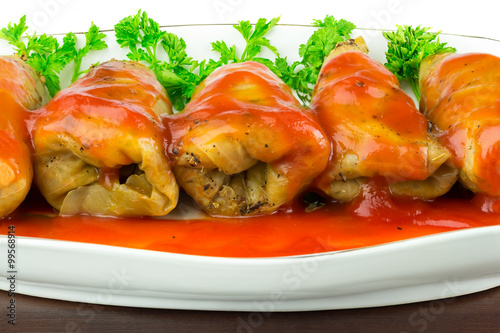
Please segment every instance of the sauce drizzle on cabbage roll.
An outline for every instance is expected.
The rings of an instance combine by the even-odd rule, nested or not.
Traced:
[[[27,143],[29,139],[26,128],[25,121],[29,114],[28,110],[34,110],[48,101],[48,94],[41,80],[32,68],[17,56],[0,56],[0,100],[1,104],[0,119],[0,218],[12,212],[25,198],[31,186],[33,174],[30,153]]]
[[[95,215],[130,216],[159,216],[167,214],[176,206],[178,198],[178,188],[163,148],[163,127],[158,115],[171,113],[171,106],[165,91],[151,71],[137,62],[111,60],[91,69],[88,74],[57,94],[33,119],[31,129],[35,151],[35,179],[46,200],[64,216],[81,213]]]
[[[460,169],[460,182],[472,191],[500,197],[500,58],[489,54],[477,54],[439,54],[425,58],[420,65],[420,87],[422,94],[420,109],[434,125],[440,140],[451,152],[453,164]]]
[[[170,134],[168,150],[174,161],[173,169],[179,183],[203,210],[213,215],[230,216],[243,216],[272,213],[281,206],[289,202],[325,168],[329,152],[328,142],[321,128],[308,111],[302,107],[286,85],[264,65],[254,62],[244,62],[221,67],[214,71],[196,90],[191,101],[181,114],[164,117],[165,127],[170,127]]]
[[[389,187],[392,195],[431,199],[446,193],[456,181],[457,170],[444,164],[450,157],[450,153],[428,131],[428,121],[416,108],[412,99],[401,90],[397,79],[390,71],[367,55],[368,49],[362,38],[338,44],[325,61],[313,93],[311,108],[317,112],[320,122],[331,141],[332,153],[328,167],[315,182],[316,186],[331,197],[340,201],[350,201],[359,195],[368,179],[374,177],[382,177]]]

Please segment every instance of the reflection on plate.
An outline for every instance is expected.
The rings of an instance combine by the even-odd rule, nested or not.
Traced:
[[[215,310],[238,310],[264,312],[275,311],[293,311],[381,306],[457,296],[487,289],[500,285],[500,225],[455,231],[353,250],[291,257],[245,259],[195,256],[72,242],[20,237],[16,238],[17,259],[15,288],[17,293],[64,300],[114,305],[160,308]],[[187,26],[168,29],[185,39],[194,58],[205,58],[210,44],[200,41],[225,40],[239,40],[230,26]],[[273,42],[290,61],[295,59],[299,44],[306,41],[311,32],[311,28],[295,26],[279,26],[270,36]],[[443,36],[441,41],[449,41],[461,52],[473,51],[500,54],[500,43],[492,40],[454,36]],[[371,55],[379,61],[384,62],[385,42],[379,31],[358,30],[354,33],[363,35],[371,49]],[[123,59],[126,53],[116,46],[99,54],[99,59],[88,58],[89,63],[113,57]],[[9,272],[7,267],[0,272],[0,290],[10,290]],[[8,238],[0,235],[0,253],[7,254]],[[12,52],[3,46],[2,53]]]

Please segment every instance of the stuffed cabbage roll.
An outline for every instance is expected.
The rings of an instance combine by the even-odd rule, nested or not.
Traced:
[[[307,111],[303,109],[288,87],[264,65],[254,62],[231,64],[218,68],[199,85],[191,101],[180,115],[164,118],[165,126],[170,128],[171,139],[168,150],[174,160],[173,170],[179,183],[201,208],[212,215],[231,216],[245,216],[270,213],[289,202],[325,168],[329,153],[328,141],[319,125]]]
[[[163,148],[163,127],[158,115],[171,113],[171,105],[164,89],[149,69],[136,62],[111,60],[91,69],[86,75],[67,88],[61,91],[38,113],[31,129],[35,151],[35,179],[42,193],[51,205],[65,215],[81,213],[96,215],[129,216],[152,216],[165,215],[176,206],[178,198],[178,188]]]
[[[397,79],[390,71],[367,55],[368,50],[362,38],[339,43],[325,60],[313,93],[311,108],[317,112],[319,120],[331,141],[332,151],[328,166],[315,182],[317,187],[331,197],[342,202],[353,200],[360,192],[363,184],[371,177],[380,177],[384,179],[393,195],[429,199],[439,196],[447,192],[455,182],[457,177],[457,170],[444,164],[450,157],[450,153],[428,131],[428,121],[416,108],[411,98],[401,90]]]
[[[28,137],[25,122],[29,110],[33,110],[43,105],[48,99],[48,94],[42,82],[35,71],[17,56],[0,56],[0,103],[1,107],[0,118],[0,218],[12,212],[25,198],[30,188],[33,174],[32,170],[31,155],[27,145]]]
[[[489,54],[439,54],[423,59],[420,68],[421,110],[435,126],[440,140],[451,152],[453,157],[453,164],[460,169],[460,182],[474,192],[479,192],[500,197],[500,58]]]

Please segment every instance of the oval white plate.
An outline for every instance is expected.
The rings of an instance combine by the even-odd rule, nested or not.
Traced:
[[[298,311],[366,307],[398,304],[450,297],[476,292],[500,285],[500,226],[455,231],[354,250],[294,257],[241,259],[195,256],[62,241],[17,237],[18,256],[16,288],[18,293],[50,298],[99,304],[178,309],[258,311]],[[8,274],[0,274],[0,289],[9,290]],[[6,254],[8,241],[3,236],[0,240],[0,252]]]
[[[53,240],[17,237],[16,293],[64,300],[112,305],[161,308],[211,310],[237,310],[262,312],[277,311],[298,311],[366,307],[398,304],[450,297],[476,292],[500,285],[500,225],[455,231],[354,250],[292,257],[240,259],[195,256]],[[231,26],[221,25],[183,26],[166,28],[185,39],[191,55],[198,59],[210,57],[210,46],[207,41],[224,40],[241,46],[241,37]],[[292,61],[298,58],[297,52],[299,44],[306,42],[314,28],[299,26],[278,26],[269,36],[273,44]],[[440,40],[447,41],[461,52],[487,52],[500,55],[500,43],[494,40],[459,36],[443,35]],[[371,56],[383,63],[386,44],[380,31],[356,30],[352,36],[363,35],[371,50]],[[124,60],[126,52],[114,44],[114,33],[108,33],[109,49],[85,60],[84,66],[113,57]],[[9,290],[8,270],[3,259],[0,275],[0,289]],[[7,236],[0,236],[0,253],[7,254]],[[0,54],[12,53],[11,49],[2,42]]]

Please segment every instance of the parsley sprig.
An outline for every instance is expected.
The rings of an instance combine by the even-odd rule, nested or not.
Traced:
[[[127,47],[130,51],[126,56],[131,60],[146,62],[153,71],[160,82],[165,88],[174,106],[178,110],[182,110],[190,98],[200,80],[199,75],[194,73],[195,68],[200,67],[200,63],[187,56],[186,49],[186,44],[183,39],[174,34],[160,30],[159,24],[149,17],[147,13],[139,10],[136,15],[126,17],[115,25],[116,40],[121,47]],[[160,47],[165,51],[168,57],[167,61],[159,59],[158,55],[158,51]]]
[[[245,47],[240,54],[234,44],[230,46],[224,41],[211,42],[212,50],[220,54],[216,59],[195,60],[187,55],[185,41],[177,35],[161,30],[159,24],[148,16],[146,12],[139,10],[136,15],[128,16],[115,25],[115,31],[117,42],[121,47],[129,49],[128,59],[144,62],[154,71],[159,81],[166,89],[176,110],[182,110],[193,94],[198,84],[217,68],[227,64],[248,61],[257,61],[267,66],[295,90],[305,105],[310,101],[313,87],[317,80],[319,72],[325,58],[338,42],[348,39],[355,25],[345,20],[336,20],[328,14],[324,20],[314,20],[312,24],[318,28],[306,43],[300,46],[299,55],[302,59],[289,65],[286,57],[281,57],[277,49],[266,36],[279,21],[280,16],[269,20],[262,18],[252,25],[249,21],[241,21],[233,26],[241,35],[245,41]],[[61,45],[54,36],[27,34],[26,15],[16,24],[10,24],[0,31],[0,38],[8,41],[15,49],[16,53],[22,57],[37,71],[43,76],[50,93],[54,95],[60,88],[59,74],[69,63],[74,62],[72,82],[87,71],[81,71],[82,59],[92,50],[100,50],[106,48],[105,37],[93,23],[85,36],[86,42],[84,47],[77,49],[77,36],[72,33],[66,34]],[[273,60],[259,56],[263,49],[268,49],[277,57]],[[167,56],[166,61],[160,58],[164,52]]]
[[[325,20],[314,20],[312,25],[319,28],[311,35],[306,44],[301,44],[299,50],[299,56],[303,59],[296,61],[289,65],[287,58],[278,57],[275,61],[277,73],[290,87],[296,91],[298,96],[304,104],[310,103],[313,88],[316,82],[324,60],[335,47],[337,43],[349,39],[352,31],[356,26],[352,23],[343,19],[337,21],[332,15],[326,15]]]
[[[103,40],[106,36],[105,34],[100,32],[98,27],[93,23],[92,23],[87,33],[85,33],[86,42],[84,47],[77,50],[75,49],[76,56],[74,60],[75,65],[72,77],[72,82],[76,81],[80,76],[89,70],[80,70],[81,66],[82,60],[90,51],[95,50],[100,50],[104,49],[108,47],[105,41]],[[75,44],[76,42],[76,36],[75,38]]]
[[[278,22],[280,18],[275,18],[269,21],[260,18],[254,27],[247,21],[241,21],[233,27],[238,30],[246,41],[246,47],[239,56],[235,45],[229,46],[223,41],[212,42],[212,50],[218,52],[220,57],[216,60],[212,59],[198,61],[187,55],[185,41],[174,34],[161,30],[159,24],[149,17],[147,13],[139,10],[136,15],[126,17],[115,25],[115,33],[118,44],[129,49],[128,58],[132,60],[146,62],[155,73],[161,84],[165,87],[176,110],[182,110],[193,94],[197,85],[218,67],[229,63],[253,60],[261,62],[272,67],[274,63],[268,59],[258,57],[263,47],[267,48],[277,55],[277,50],[264,35]],[[167,55],[168,60],[162,60],[159,55],[160,46]]]
[[[313,25],[318,28],[309,39],[306,44],[300,45],[299,54],[302,59],[289,65],[287,59],[280,56],[277,49],[266,36],[279,21],[280,16],[269,20],[261,18],[254,25],[247,21],[241,21],[233,26],[241,35],[245,41],[245,46],[241,54],[235,45],[229,45],[224,41],[220,40],[211,43],[212,50],[220,55],[215,59],[196,60],[186,54],[186,42],[174,34],[161,30],[159,24],[148,16],[146,12],[139,10],[136,15],[126,17],[114,26],[117,41],[120,46],[129,49],[128,58],[132,60],[146,62],[155,73],[161,84],[165,87],[176,110],[182,110],[190,99],[198,84],[202,81],[218,67],[232,63],[251,61],[259,62],[267,66],[295,90],[304,104],[310,102],[313,87],[316,82],[322,65],[325,58],[338,42],[348,39],[355,25],[345,20],[336,20],[331,16],[327,15],[324,20],[314,20]],[[268,49],[277,57],[273,60],[259,56],[264,49]],[[161,59],[159,51],[161,47],[167,55],[168,59]]]
[[[160,30],[159,24],[149,17],[147,13],[139,10],[136,15],[126,17],[115,25],[115,33],[118,44],[122,47],[127,47],[130,51],[126,56],[131,60],[146,62],[156,75],[159,81],[165,88],[174,106],[178,110],[182,110],[194,91],[197,85],[200,81],[198,75],[193,72],[201,64],[186,55],[186,42],[174,34]],[[158,52],[160,47],[165,51],[168,57],[167,61],[159,59]]]
[[[279,54],[277,48],[271,44],[270,40],[264,37],[279,21],[281,17],[277,17],[268,21],[264,18],[259,19],[254,26],[248,21],[242,21],[232,26],[241,34],[245,41],[245,47],[240,56],[235,45],[228,46],[225,41],[216,41],[211,43],[212,47],[212,51],[218,52],[220,57],[216,60],[214,59],[204,60],[198,63],[199,75],[198,81],[201,82],[218,67],[232,63],[239,63],[247,61],[255,61],[265,65],[278,74],[274,62],[270,59],[259,56],[263,48],[267,48],[279,58]]]
[[[393,32],[383,32],[383,36],[388,40],[388,50],[386,54],[387,63],[385,65],[390,71],[394,73],[399,80],[407,80],[409,83],[417,99],[420,100],[420,91],[418,83],[420,63],[427,56],[440,53],[451,53],[456,52],[455,48],[446,46],[448,43],[440,43],[438,36],[441,31],[432,33],[428,32],[431,28],[419,26],[415,28],[407,25],[403,26],[397,25],[397,30]]]
[[[220,59],[214,63],[218,66],[230,63],[235,63],[249,61],[255,61],[260,62],[274,69],[274,66],[272,61],[266,58],[258,57],[264,47],[270,50],[279,58],[279,54],[277,48],[271,44],[270,40],[264,37],[279,21],[280,17],[272,18],[269,22],[264,18],[260,18],[254,26],[248,21],[239,21],[239,24],[232,25],[236,30],[240,32],[246,43],[245,48],[239,57],[235,45],[228,47],[224,41],[217,41],[212,43],[212,51],[220,52]],[[211,67],[214,67],[213,62]]]
[[[58,40],[55,37],[44,34],[36,36],[36,32],[32,35],[27,34],[26,16],[23,16],[18,23],[9,23],[8,26],[0,30],[0,38],[8,41],[14,48],[15,52],[31,66],[36,71],[42,76],[50,94],[53,96],[61,89],[59,74],[67,65],[73,61],[75,63],[72,81],[74,81],[82,74],[86,72],[80,70],[82,59],[92,50],[100,50],[108,47],[103,40],[105,34],[99,32],[99,28],[92,23],[90,29],[85,35],[86,39],[86,43],[84,47],[80,49],[76,48],[77,38],[74,33],[67,33],[63,39],[63,43],[59,44]]]

